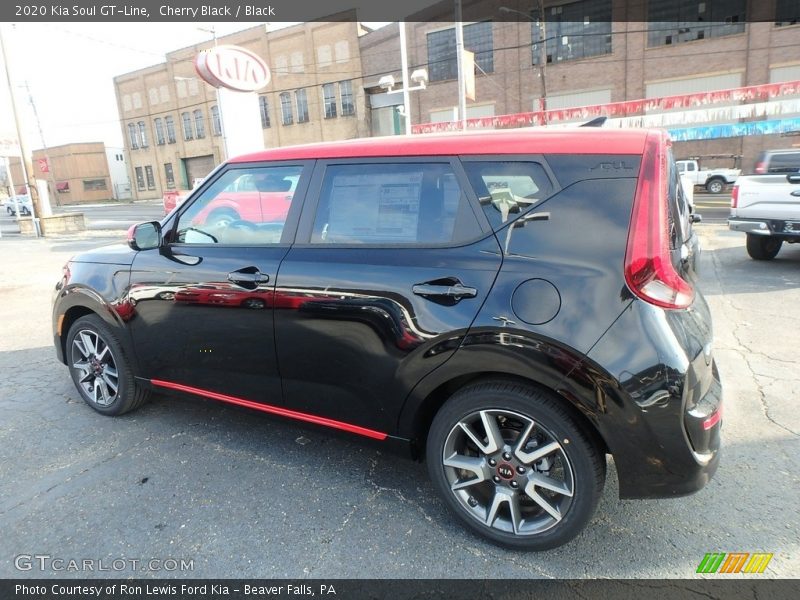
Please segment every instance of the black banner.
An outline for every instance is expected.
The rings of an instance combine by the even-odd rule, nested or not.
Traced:
[[[358,580],[331,579],[295,580],[71,580],[0,580],[0,597],[4,600],[151,600],[156,597],[174,600],[265,600],[270,598],[299,600],[330,598],[342,600],[431,600],[436,599],[557,600],[570,598],[614,600],[666,600],[695,598],[709,600],[750,600],[761,598],[772,600],[795,600],[800,592],[800,580],[784,580],[741,579],[737,577],[724,579],[670,580]]]
[[[405,0],[401,3],[382,0],[240,0],[127,0],[115,4],[108,0],[4,0],[0,5],[0,20],[18,22],[182,22],[190,21],[225,22],[295,22],[316,20],[380,22],[395,21],[455,21],[455,0]],[[783,2],[779,3],[748,0],[738,15],[726,8],[718,16],[708,13],[698,16],[698,20],[721,23],[768,22],[796,23],[800,18],[800,3]],[[494,21],[531,21],[539,0],[462,0],[463,21],[474,21],[490,19]],[[612,20],[641,22],[670,20],[662,11],[651,13],[645,0],[614,0]],[[564,3],[547,1],[546,5]]]

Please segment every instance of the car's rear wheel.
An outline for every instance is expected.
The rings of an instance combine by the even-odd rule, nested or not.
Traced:
[[[747,239],[746,243],[747,251],[750,257],[756,260],[770,260],[775,258],[779,252],[782,246],[783,240],[772,236],[763,236],[751,234],[747,234]]]
[[[92,408],[106,415],[119,415],[137,408],[147,400],[150,392],[135,381],[130,365],[117,338],[105,323],[97,315],[87,315],[75,321],[69,331],[67,339],[66,356],[73,381],[81,396]]]
[[[206,224],[217,227],[226,227],[235,221],[240,221],[241,218],[237,212],[231,209],[220,208],[215,210],[210,213],[206,221]]]
[[[719,194],[724,190],[725,186],[725,182],[720,179],[712,179],[706,183],[706,188],[709,193],[715,194]]]
[[[467,386],[452,396],[437,414],[428,435],[427,460],[430,475],[437,490],[448,506],[467,526],[492,542],[511,548],[530,550],[546,550],[567,543],[586,526],[596,508],[605,481],[605,458],[565,408],[545,391],[511,382],[490,381]]]

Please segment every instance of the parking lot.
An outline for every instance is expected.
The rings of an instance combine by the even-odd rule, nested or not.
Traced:
[[[50,329],[50,294],[66,259],[83,249],[122,238],[121,226],[77,235],[37,240],[12,234],[12,222],[4,216],[0,260],[0,365],[3,381],[0,393],[0,577],[83,576],[88,574],[15,569],[14,557],[21,554],[44,554],[65,559],[184,559],[193,561],[189,577],[360,577],[475,578],[691,577],[707,552],[769,552],[775,555],[763,577],[794,577],[800,572],[800,409],[800,335],[800,245],[785,246],[775,261],[757,263],[746,256],[743,237],[716,221],[698,225],[702,241],[701,286],[714,315],[715,351],[725,390],[724,452],[718,473],[704,490],[690,497],[656,501],[619,501],[613,467],[594,521],[575,541],[557,550],[536,554],[514,553],[487,544],[460,527],[435,497],[424,467],[356,440],[209,401],[177,399],[161,395],[137,412],[115,419],[102,417],[85,405],[72,385],[66,368],[55,360]],[[142,220],[159,216],[155,204],[111,221]],[[163,571],[97,572],[101,576],[165,576]]]

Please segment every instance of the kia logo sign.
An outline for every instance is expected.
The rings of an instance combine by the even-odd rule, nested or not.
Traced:
[[[258,90],[266,86],[270,80],[270,72],[268,66],[259,56],[248,50],[237,46],[224,45],[200,52],[195,60],[195,70],[204,81],[217,88],[222,87],[241,92],[250,92]]]

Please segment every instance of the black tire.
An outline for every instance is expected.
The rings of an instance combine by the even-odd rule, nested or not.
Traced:
[[[538,551],[558,547],[573,539],[588,523],[595,511],[605,482],[605,456],[565,407],[550,394],[537,388],[508,381],[492,380],[469,385],[455,393],[436,414],[428,435],[426,451],[429,474],[438,493],[448,507],[467,527],[491,542],[507,548]],[[484,416],[497,424],[505,445],[500,453],[484,453],[463,431],[462,423],[477,419],[468,428],[486,444],[492,445],[486,428],[481,429]],[[534,459],[529,463],[519,459],[518,449],[530,456],[555,445],[559,447],[544,458]],[[453,467],[454,462],[462,459],[477,461],[483,465],[475,470]],[[550,491],[528,478],[542,478],[547,486],[557,482],[564,491]],[[465,441],[462,452],[454,450],[462,437]],[[541,499],[550,505],[547,511]]]
[[[718,194],[723,192],[725,188],[725,180],[718,178],[712,178],[711,180],[707,181],[705,187],[708,192],[714,194]]]
[[[782,239],[772,236],[747,234],[746,248],[750,257],[755,260],[771,260],[775,258],[779,252],[783,243]]]
[[[206,220],[206,224],[210,226],[226,226],[235,221],[241,220],[241,218],[235,210],[226,208],[220,208],[212,211]]]
[[[83,400],[95,410],[105,415],[117,416],[136,409],[150,398],[150,390],[145,388],[135,380],[129,361],[116,335],[97,315],[92,314],[79,318],[70,328],[67,338],[65,357],[74,383]],[[113,393],[111,370],[112,365],[115,369],[117,389]],[[94,343],[95,352],[90,351],[91,344],[84,343],[84,339],[92,340],[96,338],[101,341]],[[99,359],[96,365],[87,354]],[[85,361],[86,365],[82,369],[77,366]],[[76,340],[80,335],[79,342],[76,346]],[[91,388],[95,393],[91,393],[87,387]],[[96,384],[100,380],[101,385]]]

